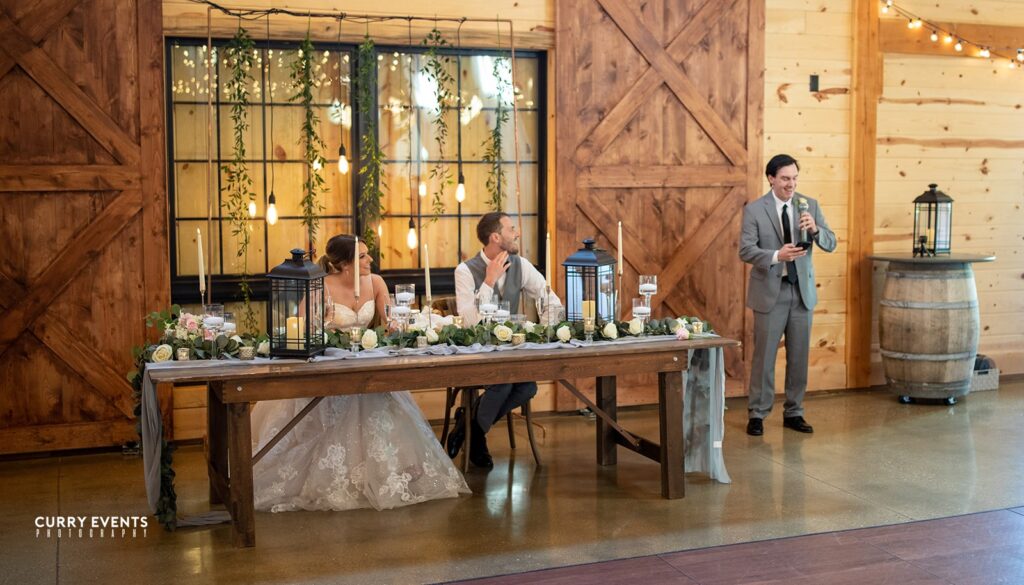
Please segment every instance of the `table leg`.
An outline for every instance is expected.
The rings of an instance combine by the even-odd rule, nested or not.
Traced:
[[[659,421],[660,427],[662,496],[667,499],[677,499],[685,496],[684,475],[684,440],[682,424],[683,420],[683,381],[681,372],[659,372]]]
[[[597,461],[599,465],[610,466],[617,464],[616,437],[617,433],[615,429],[599,416],[596,421]],[[597,377],[596,394],[596,406],[610,416],[613,420],[617,420],[617,397],[616,378],[613,376]]]
[[[235,534],[234,543],[236,547],[255,547],[254,494],[250,411],[249,402],[228,404],[228,438],[230,475],[229,486],[231,501],[229,505],[231,512]]]
[[[214,385],[210,383],[208,387],[207,406],[207,450],[209,481],[209,498],[211,504],[220,504],[224,503],[215,485],[216,479],[214,474],[218,474],[225,481],[228,475],[228,447],[226,434],[227,430],[227,414],[225,405],[221,401],[214,389]]]

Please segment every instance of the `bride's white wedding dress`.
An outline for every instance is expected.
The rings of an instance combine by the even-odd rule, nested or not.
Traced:
[[[255,509],[274,512],[298,510],[344,510],[369,507],[382,510],[443,498],[451,498],[470,491],[463,477],[444,451],[408,391],[326,397],[254,466]],[[265,401],[258,403],[252,413],[253,444],[254,454],[271,439],[308,403],[309,399]],[[367,327],[373,319],[375,302],[368,301],[356,312],[344,305],[335,304],[333,325],[342,328],[356,326]]]

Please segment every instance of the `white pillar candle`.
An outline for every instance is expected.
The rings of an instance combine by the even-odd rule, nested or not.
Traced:
[[[286,341],[288,349],[303,349],[300,340],[304,338],[305,328],[305,321],[303,317],[292,316],[287,318],[286,323]]]
[[[624,265],[623,245],[622,238],[622,223],[620,220],[618,223],[617,244],[618,258],[618,264],[617,269],[619,277],[623,275]]]
[[[432,300],[431,287],[430,265],[428,245],[424,242],[423,247],[423,258],[425,274],[426,299],[429,301]],[[428,312],[431,310],[427,307]]]
[[[355,242],[353,262],[354,284],[353,283],[354,296],[358,299],[360,296],[360,288],[359,249],[359,237],[355,236]]]
[[[197,240],[198,262],[199,285],[199,289],[201,296],[204,294],[206,289],[205,280],[204,255],[203,254],[201,232],[197,227]],[[201,298],[201,302],[204,302]]]

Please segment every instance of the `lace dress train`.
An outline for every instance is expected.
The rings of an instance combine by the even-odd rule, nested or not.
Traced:
[[[411,395],[404,391],[398,392],[326,397],[271,450],[254,468],[255,507],[259,510],[279,511],[304,510],[344,510],[369,507],[382,510],[443,498],[451,498],[470,491],[463,477],[444,451]],[[254,452],[261,448],[305,406],[310,399],[262,401],[253,409],[252,420]],[[345,305],[335,305],[335,318],[339,327],[359,322],[363,327],[373,319],[372,300],[361,308],[358,315]]]

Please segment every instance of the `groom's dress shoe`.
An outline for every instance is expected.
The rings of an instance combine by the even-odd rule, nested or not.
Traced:
[[[486,441],[486,434],[475,420],[473,420],[471,443],[469,449],[469,458],[471,463],[476,466],[488,470],[492,469],[494,465]]]
[[[454,419],[454,426],[447,438],[446,451],[450,458],[454,459],[458,454],[464,443],[466,434],[465,423],[465,408],[461,407],[456,409]]]
[[[749,418],[746,430],[747,434],[753,436],[759,436],[763,435],[763,420],[759,418]]]
[[[803,433],[813,433],[813,427],[805,421],[802,416],[795,416],[791,417],[784,417],[783,426]]]

